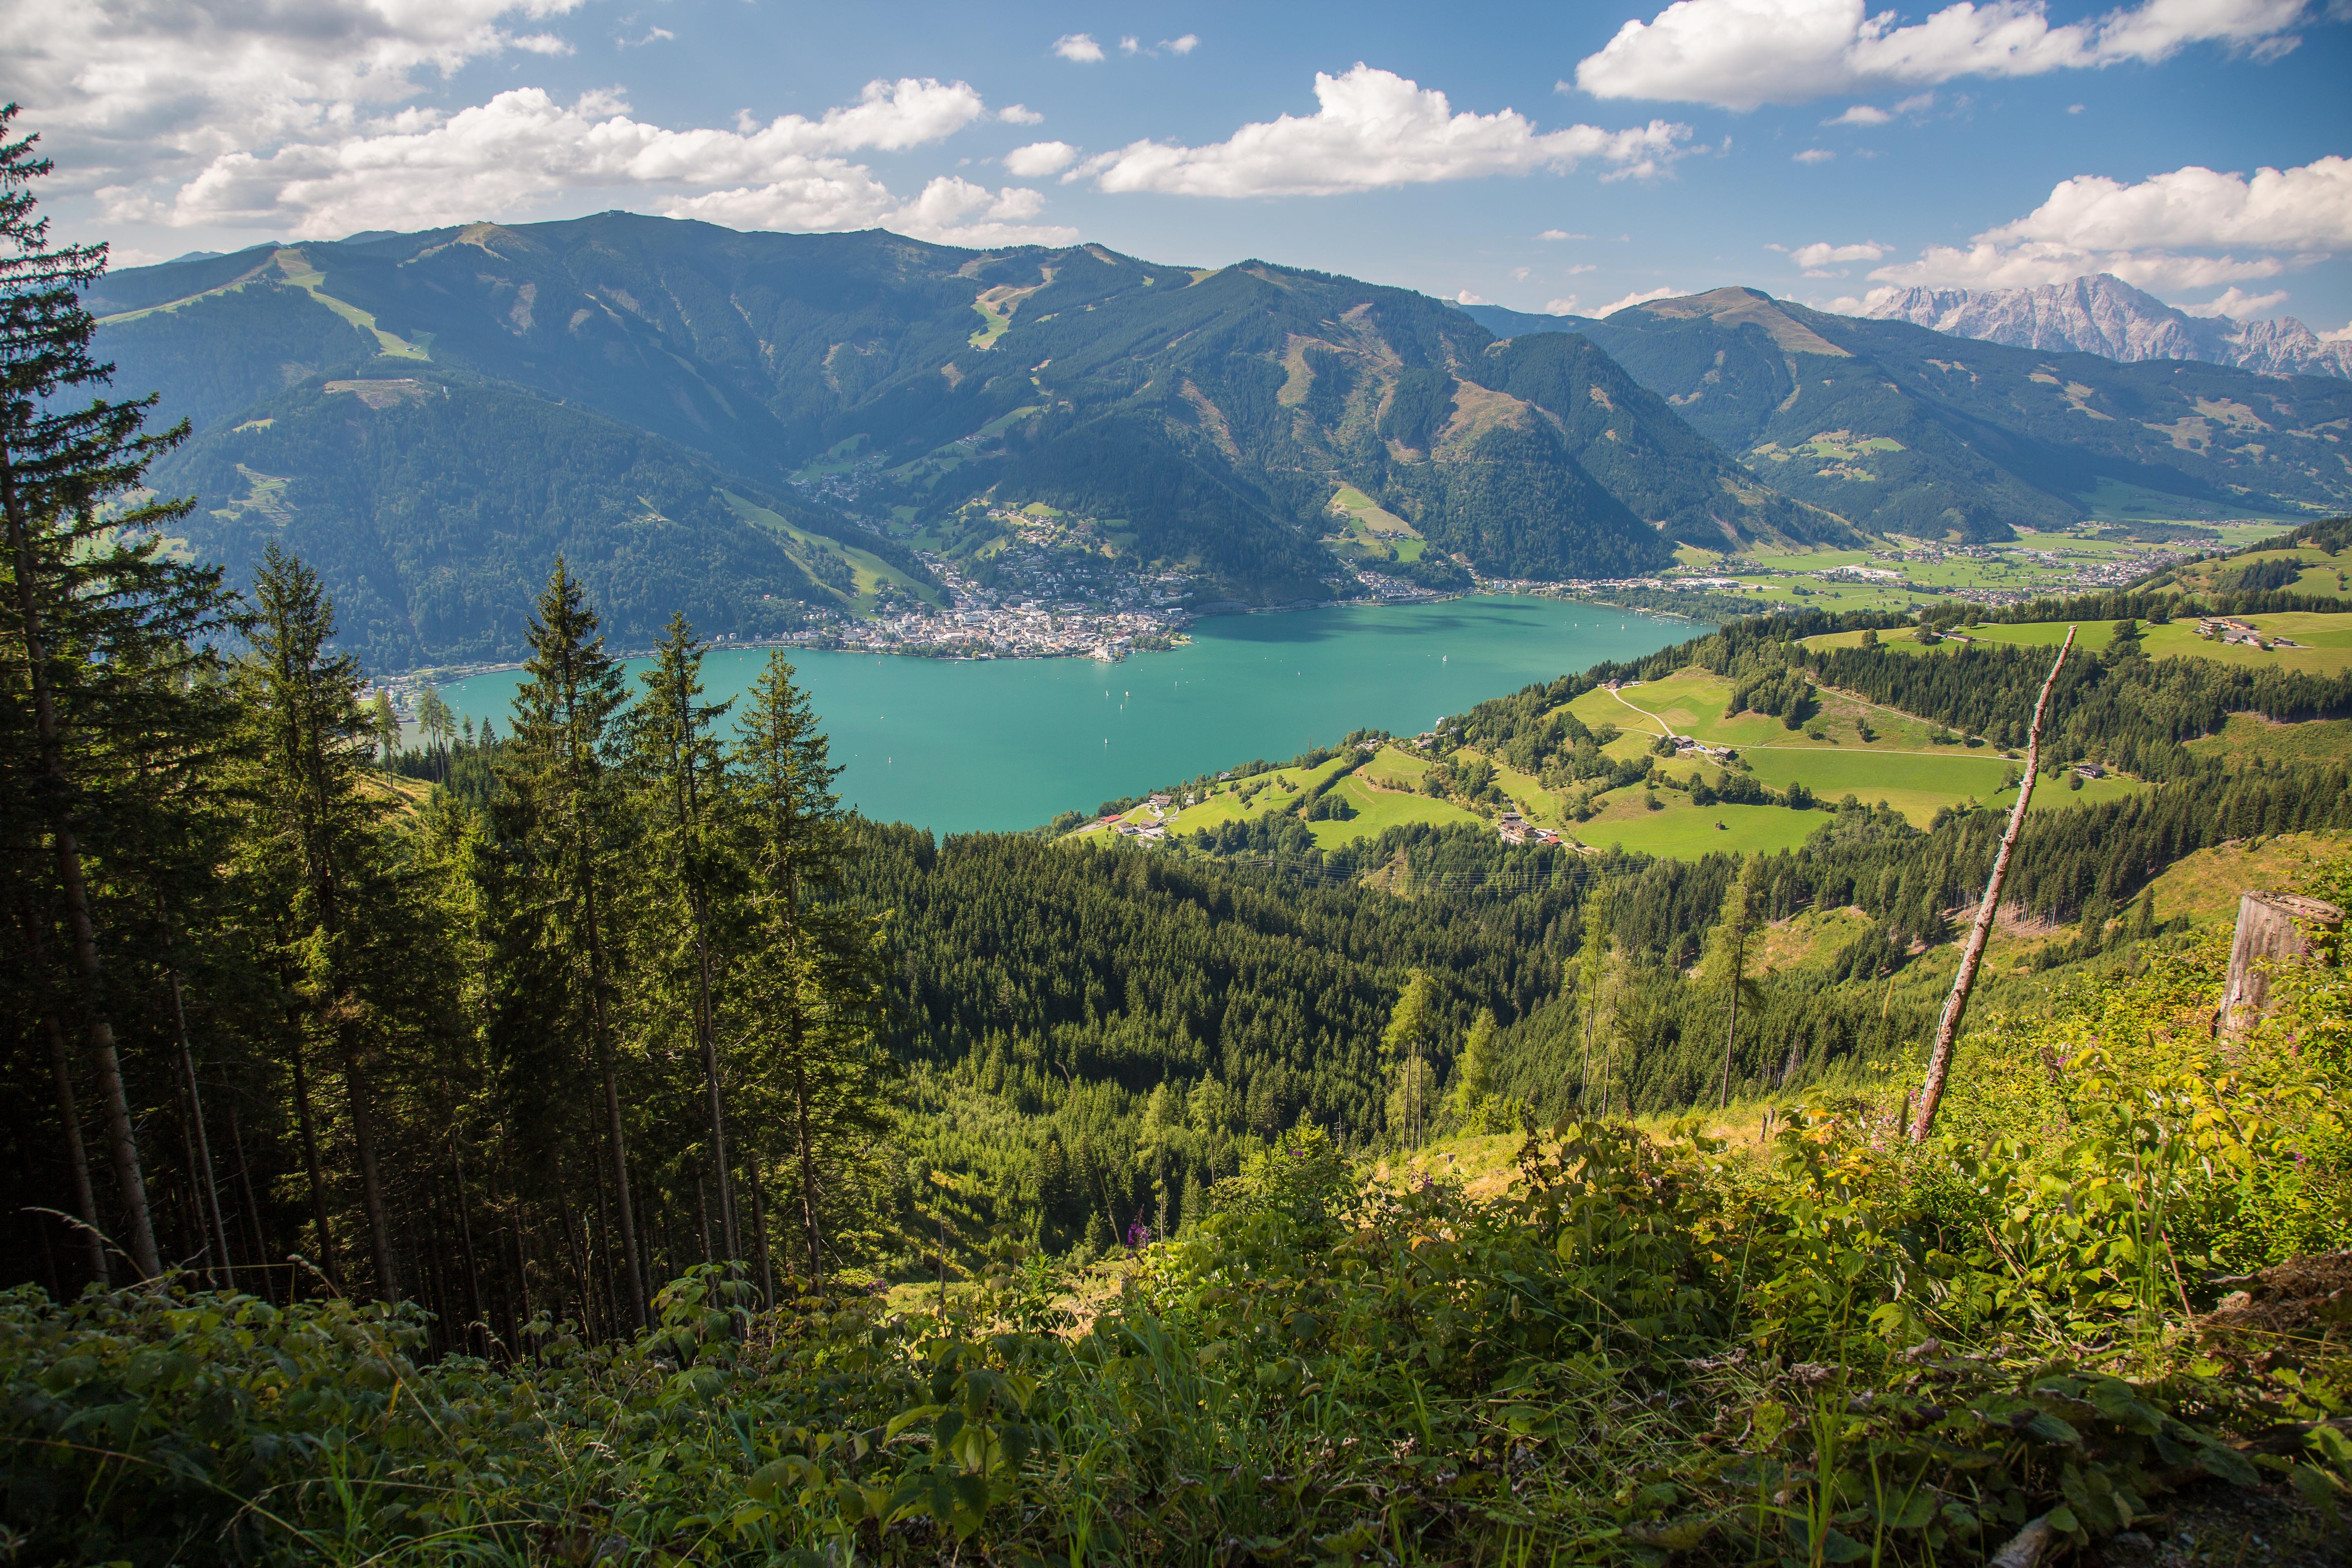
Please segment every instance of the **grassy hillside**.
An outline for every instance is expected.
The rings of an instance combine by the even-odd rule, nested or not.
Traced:
[[[2255,630],[2261,642],[2229,641],[2200,634],[2192,619],[2138,626],[2142,647],[2148,658],[2190,657],[2243,669],[2271,669],[2335,675],[2352,668],[2352,623],[2345,616],[2305,612],[2282,612],[2233,617]],[[1985,623],[1959,627],[1931,644],[1921,643],[1908,634],[1885,634],[1878,646],[1901,653],[1950,654],[1973,646],[2055,647],[2063,638],[2069,622]],[[2076,622],[2078,647],[2095,655],[2107,649],[2119,621]],[[1851,630],[1806,639],[1808,647],[1858,647],[1864,633]]]
[[[2123,486],[2150,501],[2186,503],[2189,515],[2213,517],[2340,508],[2352,499],[2352,481],[2326,435],[2352,412],[2352,384],[2331,378],[2280,378],[2183,361],[2124,364],[2084,354],[2050,354],[1945,336],[1912,325],[1829,315],[1740,288],[1626,309],[1604,321],[1562,320],[1556,330],[1580,331],[1775,489],[1879,531],[1970,541],[2007,539],[2013,522],[2059,528],[2093,513],[2095,499]]]
[[[577,1538],[582,1489],[626,1502],[594,1515],[597,1549],[660,1551],[687,1535],[713,1564],[849,1556],[1192,1563],[1197,1541],[1226,1539],[1260,1562],[1384,1553],[1401,1560],[1942,1563],[2032,1560],[2045,1549],[2202,1561],[2333,1562],[2352,1468],[2333,1437],[2346,1378],[2328,1336],[2342,1282],[2345,1065],[2336,1049],[2352,1011],[2326,970],[2303,965],[2277,1017],[2224,1047],[2196,1026],[2219,999],[2224,945],[2178,931],[2131,942],[2116,959],[2008,995],[1966,1038],[1931,1139],[1911,1145],[1896,1126],[1916,1081],[1909,1062],[1863,1068],[1813,1096],[1753,1095],[1692,1119],[1614,1116],[1605,1077],[1589,1112],[1511,1129],[1512,1100],[1472,1081],[1434,1113],[1436,1138],[1363,1151],[1307,1122],[1261,1141],[1195,1218],[1075,1268],[1008,1239],[949,1290],[806,1290],[772,1305],[711,1267],[667,1287],[656,1330],[603,1353],[560,1331],[525,1358],[427,1357],[417,1321],[331,1299],[285,1307],[194,1289],[8,1300],[6,1431],[28,1449],[13,1521],[38,1557],[122,1558],[144,1541],[229,1538],[298,1563],[403,1552],[422,1534],[511,1556]],[[81,1408],[109,1394],[138,1415],[103,1447],[69,1438]],[[299,1485],[331,1441],[337,1486]],[[153,1469],[151,1485],[107,1487],[123,1462]],[[2211,1158],[2151,1159],[2190,1141]]]
[[[801,625],[807,605],[840,603],[844,596],[813,578],[789,539],[745,519],[730,479],[698,454],[601,416],[507,388],[425,373],[342,378],[277,394],[236,426],[215,426],[155,466],[158,487],[203,498],[184,526],[184,549],[226,563],[240,582],[273,540],[310,561],[338,600],[340,636],[374,670],[517,657],[532,594],[560,552],[596,600],[617,646],[649,645],[673,611],[685,612],[702,634],[770,635]],[[776,499],[794,517],[814,522],[808,509]]]
[[[975,497],[1049,503],[1132,525],[1145,566],[1195,570],[1212,595],[1258,601],[1328,596],[1338,569],[1318,543],[1329,495],[1349,486],[1444,549],[1497,574],[1544,576],[1641,572],[1665,563],[1653,522],[1716,540],[1835,526],[1780,501],[1610,365],[1578,373],[1567,416],[1488,383],[1528,372],[1485,363],[1486,331],[1425,297],[1254,262],[1205,273],[1153,265],[1091,246],[987,254],[878,235],[758,235],[618,214],[552,225],[467,226],[134,269],[103,280],[91,298],[129,374],[206,426],[243,420],[239,400],[385,353],[464,369],[589,408],[689,447],[770,489],[794,474],[869,523],[938,522]],[[1597,419],[1582,388],[1593,374],[1618,390]],[[1627,453],[1677,455],[1670,465],[1627,460]]]

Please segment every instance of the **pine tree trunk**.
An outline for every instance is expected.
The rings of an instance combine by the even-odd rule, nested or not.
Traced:
[[[468,1308],[466,1338],[470,1348],[475,1323],[486,1321],[478,1257],[470,1222],[470,1203],[462,1161],[460,1136],[453,1131],[451,1141],[453,1174],[457,1203],[461,1243],[464,1252]]]
[[[565,1256],[571,1264],[575,1296],[580,1308],[579,1318],[584,1331],[588,1318],[589,1287],[586,1258],[572,1228],[572,1213],[568,1205],[558,1205],[555,1216],[562,1239]]]
[[[620,1292],[614,1264],[614,1252],[608,1182],[602,1147],[592,1143],[595,1151],[595,1169],[598,1227],[598,1250],[604,1293],[608,1338],[617,1342],[622,1336]]]
[[[355,1025],[345,1019],[337,1026],[344,1065],[345,1087],[350,1109],[362,1190],[363,1210],[368,1223],[378,1298],[390,1304],[400,1298],[400,1280],[385,1214],[372,1116],[372,1097],[361,1054],[362,1049]]]
[[[2026,758],[2015,805],[1996,855],[1985,893],[1964,949],[1953,988],[1943,1009],[1916,1115],[1910,1120],[1909,1137],[1913,1142],[1926,1142],[1943,1094],[1960,1023],[1997,912],[2011,855],[2024,821],[2038,774],[2038,754],[2044,720],[2057,679],[2075,637],[2075,627],[2070,626],[2039,695],[2029,731]]]
[[[320,1266],[331,1287],[338,1296],[346,1294],[335,1257],[330,1226],[314,1115],[309,1092],[305,1065],[305,1041],[297,1020],[290,1062],[314,1226]]]
[[[534,1320],[528,1273],[528,1264],[523,1234],[524,1217],[522,1205],[519,1203],[508,1228],[512,1241],[515,1276],[520,1310],[511,1347],[515,1353],[520,1353],[521,1328]]]
[[[229,1116],[233,1145],[238,1163],[239,1176],[252,1233],[251,1252],[260,1282],[259,1295],[274,1304],[274,1295],[271,1289],[268,1238],[251,1177],[250,1164],[242,1145],[241,1124],[234,1096],[229,1100]]]
[[[212,1231],[219,1250],[222,1280],[230,1290],[236,1289],[234,1269],[226,1226],[222,1215],[208,1136],[204,1119],[199,1085],[188,1031],[182,984],[175,970],[165,972],[172,994],[181,1050],[181,1062],[194,1134],[194,1155]]]
[[[1578,1101],[1579,1112],[1589,1112],[1591,1079],[1592,1014],[1597,1007],[1598,996],[1588,999],[1582,1021],[1582,1049]]]
[[[163,1270],[152,1231],[133,1123],[130,1116],[112,1027],[100,1005],[100,958],[78,838],[64,815],[63,804],[69,796],[37,597],[37,571],[23,502],[17,491],[13,462],[0,458],[0,512],[4,512],[16,567],[17,605],[33,697],[44,786],[58,815],[50,824],[54,858],[87,1024],[89,1056],[98,1079],[111,1164],[125,1216],[131,1261],[144,1280],[157,1278]]]
[[[763,1194],[764,1181],[761,1157],[754,1152],[748,1165],[751,1195],[755,1244],[763,1300],[771,1309],[775,1305],[772,1264],[765,1219]]]
[[[197,1168],[185,1079],[175,1057],[171,1067],[173,1121],[181,1145],[182,1169],[188,1179],[167,1184],[168,1201],[179,1206],[183,1243],[192,1236],[198,1243],[192,1255],[180,1248],[181,1257],[194,1256],[206,1289],[218,1289],[218,1268],[212,1237],[205,1222],[200,1199],[192,1198],[191,1190]]]
[[[712,1165],[716,1177],[725,1254],[730,1260],[740,1260],[740,1254],[728,1155],[723,1103],[716,1058],[715,1034],[709,955],[704,931],[706,921],[698,898],[695,908],[698,978],[698,1022],[706,1080],[708,1110],[712,1134]]]
[[[1728,1109],[1728,1092],[1738,1011],[1739,996],[1744,971],[1744,942],[1747,927],[1747,919],[1744,912],[1735,931],[1728,1015],[1725,1042],[1722,1079],[1719,1094],[1719,1109]]]
[[[2221,1006],[2217,1016],[2220,1030],[2235,1035],[2251,1028],[2271,1006],[2271,965],[2308,955],[2313,949],[2303,927],[2313,927],[2325,933],[2341,930],[2346,911],[2321,900],[2295,895],[2247,891],[2242,895]]]
[[[110,1163],[126,1221],[131,1260],[144,1279],[159,1277],[162,1267],[152,1226],[140,1155],[110,1024],[94,1006],[99,988],[99,963],[94,927],[90,921],[78,846],[71,832],[59,827],[56,833],[56,854],[77,967],[91,1004],[89,1024],[89,1054],[98,1079]]]
[[[591,967],[590,983],[595,1043],[604,1093],[608,1140],[614,1162],[617,1215],[622,1239],[632,1325],[641,1331],[647,1325],[646,1277],[643,1271],[629,1185],[625,1134],[617,1084],[617,1069],[607,1015],[605,996],[606,973],[593,885],[586,889],[584,899]]]
[[[808,1095],[805,1066],[799,1055],[800,1036],[804,1034],[795,1012],[794,1098],[796,1149],[801,1179],[801,1198],[812,1289],[821,1279],[820,1228],[815,1204],[815,1180],[808,1110]]]
[[[48,1046],[51,1068],[63,1128],[71,1189],[92,1279],[102,1286],[110,1282],[105,1240],[100,1229],[78,1109],[72,1087],[68,1048],[59,1024],[53,1014],[45,1014],[43,1021]]]

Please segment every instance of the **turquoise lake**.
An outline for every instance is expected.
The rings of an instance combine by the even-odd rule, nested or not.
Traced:
[[[1364,726],[1411,735],[1479,700],[1608,660],[1635,658],[1699,634],[1693,623],[1546,598],[1486,596],[1414,605],[1361,606],[1202,619],[1192,626],[1192,643],[1167,653],[1139,653],[1116,664],[1076,658],[954,661],[786,649],[829,734],[843,800],[870,816],[951,832],[1025,828],[1077,809],[1260,757],[1277,762]],[[520,671],[478,675],[443,689],[458,713],[507,729]],[[743,693],[769,656],[765,649],[712,650],[703,667],[711,700]]]

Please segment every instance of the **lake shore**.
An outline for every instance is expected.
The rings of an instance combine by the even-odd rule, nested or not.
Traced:
[[[1259,758],[1283,758],[1360,727],[1410,734],[1485,699],[1600,662],[1639,658],[1692,635],[1687,622],[1567,600],[1525,596],[1466,596],[1412,605],[1346,605],[1288,613],[1203,617],[1192,624],[1191,640],[1147,661],[1108,664],[1081,658],[937,659],[796,647],[793,660],[830,738],[843,799],[870,816],[951,832],[1023,829],[1158,783]],[[520,673],[512,668],[447,683],[442,695],[460,715],[506,731]],[[766,664],[768,647],[722,643],[705,658],[704,679],[710,701],[740,695]]]

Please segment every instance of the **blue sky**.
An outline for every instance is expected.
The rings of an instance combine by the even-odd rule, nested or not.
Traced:
[[[79,0],[60,26],[49,3],[0,0],[0,82],[62,165],[48,197],[65,232],[115,241],[125,259],[478,218],[520,222],[615,208],[705,216],[740,227],[890,227],[956,243],[1092,240],[1157,259],[1212,266],[1252,256],[1531,310],[1596,310],[1632,297],[1741,283],[1824,304],[1895,284],[2003,287],[2110,268],[2169,300],[2342,328],[2352,315],[2352,10],[2348,0],[2144,0],[2119,7],[1993,2],[1869,13],[1861,0],[1727,0],[1465,7],[1300,4],[1139,5],[782,5],[771,0],[282,0],[268,8],[218,0]]]

